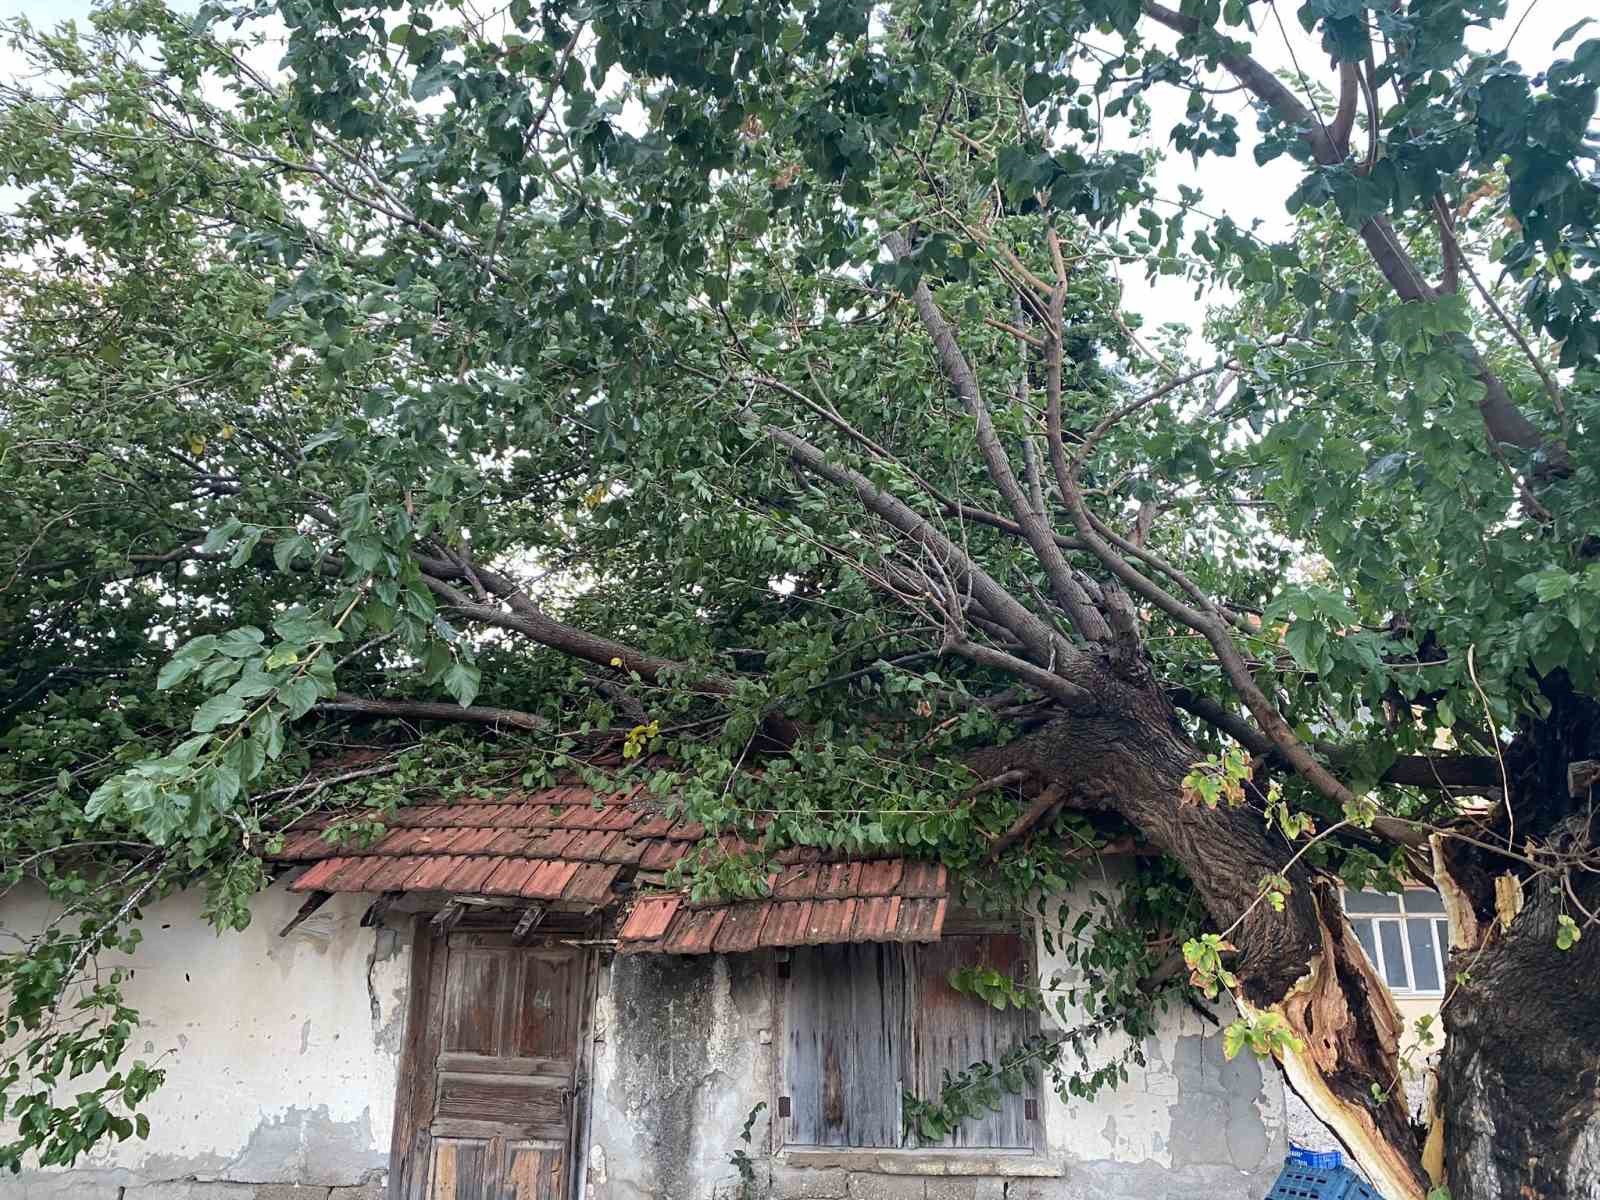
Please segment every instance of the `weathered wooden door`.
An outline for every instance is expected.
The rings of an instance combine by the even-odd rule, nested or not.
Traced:
[[[408,1200],[569,1200],[579,1090],[578,1036],[582,1009],[584,965],[580,950],[557,944],[529,947],[517,945],[509,933],[456,932],[431,947],[426,1020],[417,1052],[410,1105],[399,1106],[412,1125],[409,1151],[397,1168],[396,1194]]]

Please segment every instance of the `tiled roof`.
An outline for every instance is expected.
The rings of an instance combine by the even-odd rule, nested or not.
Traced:
[[[642,796],[643,788],[602,795],[576,783],[536,792],[507,792],[493,801],[418,802],[402,807],[385,819],[386,834],[362,849],[328,843],[322,832],[340,818],[325,815],[303,821],[288,831],[276,860],[310,865],[289,887],[298,892],[422,892],[511,897],[603,908],[637,896],[620,928],[619,950],[690,954],[848,941],[930,941],[940,937],[949,886],[944,866],[897,859],[824,862],[816,850],[796,849],[779,853],[768,899],[697,905],[684,893],[660,891],[663,874],[708,837],[703,825],[666,818]],[[755,848],[734,835],[716,838],[731,855]]]
[[[934,941],[941,935],[947,906],[948,882],[944,866],[893,859],[793,865],[775,876],[772,898],[696,907],[678,893],[639,899],[617,935],[621,951],[684,954],[744,952],[764,947],[871,941]]]

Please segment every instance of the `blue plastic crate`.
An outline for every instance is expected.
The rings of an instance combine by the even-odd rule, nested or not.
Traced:
[[[1291,1156],[1265,1200],[1383,1200],[1382,1195],[1358,1175],[1341,1165],[1320,1167],[1307,1165]]]
[[[1337,1168],[1343,1165],[1341,1152],[1336,1150],[1328,1151],[1313,1150],[1290,1143],[1288,1159],[1298,1165],[1315,1168]]]

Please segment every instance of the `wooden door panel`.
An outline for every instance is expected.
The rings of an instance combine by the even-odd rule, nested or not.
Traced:
[[[510,1160],[505,1176],[510,1190],[508,1200],[563,1200],[564,1174],[564,1155],[560,1147],[529,1145],[510,1145],[507,1151]]]
[[[954,989],[948,981],[951,971],[987,965],[1020,982],[1029,979],[1031,959],[1027,942],[1016,934],[997,933],[979,937],[948,937],[939,942],[917,947],[917,1020],[914,1086],[920,1096],[939,1096],[945,1070],[959,1070],[980,1062],[998,1064],[1006,1053],[1024,1045],[1034,1028],[1032,1011],[1012,1008],[998,1010]],[[1032,1126],[1026,1117],[1026,1101],[1031,1091],[1017,1093],[1001,1090],[998,1109],[961,1122],[945,1143],[951,1147],[1024,1148],[1032,1146]]]
[[[575,1054],[577,1006],[562,1000],[575,993],[580,961],[575,953],[552,954],[535,951],[520,955],[521,985],[517,990],[517,1002],[512,1009],[512,1033],[506,1048],[508,1053],[535,1059],[571,1061]]]
[[[496,1055],[500,1048],[502,1011],[506,1001],[506,951],[497,950],[458,949],[453,946],[449,949],[442,1051],[463,1054]]]
[[[460,1075],[441,1074],[433,1126],[451,1120],[503,1125],[507,1132],[521,1137],[557,1140],[565,1136],[567,1107],[564,1090],[571,1085],[567,1080],[507,1075],[464,1074]]]
[[[434,1167],[430,1200],[499,1200],[495,1178],[493,1145],[490,1140],[461,1140],[446,1138],[435,1138],[433,1151]]]
[[[412,1112],[418,1130],[416,1145],[406,1154],[398,1194],[409,1200],[567,1200],[572,1181],[568,1160],[573,1139],[585,958],[577,948],[554,945],[527,947],[498,932],[466,931],[438,940],[424,956],[434,981],[425,989],[430,1030],[417,1041],[419,1055],[410,1098],[397,1109]]]

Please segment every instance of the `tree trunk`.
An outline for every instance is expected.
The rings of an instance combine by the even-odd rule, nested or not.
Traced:
[[[1575,859],[1593,854],[1598,832],[1591,782],[1582,772],[1569,776],[1571,765],[1600,758],[1600,704],[1573,693],[1563,676],[1543,681],[1551,713],[1523,731],[1506,755],[1515,822],[1502,813],[1478,845],[1435,839],[1435,876],[1452,912],[1451,982],[1442,1015],[1446,1037],[1439,1068],[1437,1145],[1453,1200],[1549,1200],[1600,1196],[1600,927],[1585,928],[1586,912],[1600,912],[1600,874]],[[1563,913],[1580,927],[1582,938],[1565,951],[1557,943]],[[1504,845],[1514,857],[1484,848]]]
[[[1439,1070],[1439,1109],[1442,1114],[1446,1177],[1453,1200],[1570,1200],[1600,1196],[1600,930],[1593,930],[1567,952],[1556,948],[1561,896],[1556,888],[1535,886],[1526,890],[1524,907],[1506,930],[1491,922],[1476,948],[1458,945],[1452,953],[1452,974],[1460,978],[1444,1009],[1445,1044]]]
[[[1388,992],[1376,978],[1342,911],[1337,885],[1302,865],[1287,866],[1295,848],[1269,831],[1258,812],[1182,801],[1182,781],[1201,757],[1163,694],[1153,687],[1130,685],[1109,674],[1091,689],[1104,701],[1097,714],[1065,716],[1018,741],[980,755],[974,764],[986,777],[1017,767],[1058,786],[1073,806],[1117,812],[1188,873],[1219,931],[1240,923],[1229,938],[1239,950],[1232,968],[1240,981],[1238,1000],[1245,1014],[1280,1013],[1304,1045],[1279,1060],[1287,1080],[1332,1129],[1389,1200],[1423,1200],[1429,1186],[1399,1077],[1398,1043],[1401,1026]],[[1282,913],[1256,902],[1266,876],[1285,874],[1292,885]]]

